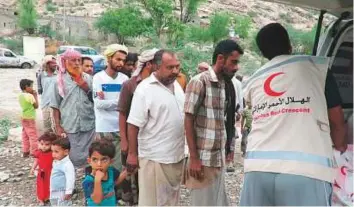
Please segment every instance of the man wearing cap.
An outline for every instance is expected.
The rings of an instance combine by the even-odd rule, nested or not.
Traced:
[[[51,115],[51,110],[49,105],[50,103],[50,98],[51,94],[50,85],[55,83],[57,76],[57,66],[55,58],[51,55],[49,55],[44,57],[42,67],[42,71],[40,71],[37,78],[38,84],[38,92],[41,96],[41,101],[40,103],[43,117],[43,121],[44,131],[53,131]]]
[[[76,168],[82,168],[86,163],[86,159],[88,155],[88,149],[92,142],[95,135],[95,123],[94,108],[93,104],[89,99],[90,95],[92,98],[92,77],[81,70],[81,54],[74,50],[68,48],[59,58],[59,67],[58,80],[53,85],[51,92],[50,106],[53,110],[53,117],[55,125],[55,130],[58,135],[69,139],[71,147],[70,154],[70,158]]]
[[[119,118],[120,133],[121,141],[122,163],[125,166],[128,150],[127,122],[127,119],[129,115],[131,104],[135,90],[139,83],[144,79],[150,76],[150,74],[154,71],[155,65],[154,67],[153,61],[154,55],[159,50],[155,48],[153,49],[144,51],[138,58],[138,62],[137,69],[132,73],[132,78],[125,82],[123,84],[118,104]],[[134,176],[130,176],[131,184],[126,186],[126,183],[123,183],[123,200],[132,204],[138,204],[137,179],[137,174]]]
[[[125,63],[128,52],[128,48],[125,46],[117,44],[113,44],[108,46],[104,54],[107,60],[107,68],[97,73],[93,78],[93,85],[94,105],[96,120],[96,127],[97,137],[108,139],[113,142],[116,147],[116,154],[114,160],[113,166],[121,172],[122,169],[120,154],[119,120],[119,114],[117,108],[121,90],[123,83],[129,79],[126,75],[121,72],[122,69]]]

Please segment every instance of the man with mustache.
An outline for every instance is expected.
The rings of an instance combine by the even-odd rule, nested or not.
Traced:
[[[184,150],[184,138],[183,115],[184,93],[182,88],[176,80],[180,70],[180,63],[173,52],[165,50],[160,50],[155,54],[154,61],[157,67],[156,71],[140,83],[136,89],[133,98],[132,105],[128,119],[129,151],[127,161],[127,166],[128,172],[133,172],[137,169],[139,164],[139,206],[151,206],[178,205],[179,199],[179,194],[183,168]]]
[[[41,96],[41,102],[40,102],[42,113],[44,130],[47,131],[53,131],[51,114],[51,109],[49,105],[50,103],[51,92],[50,88],[52,84],[56,81],[57,77],[57,66],[56,59],[51,55],[49,55],[44,57],[43,62],[43,70],[39,73],[37,78],[38,82],[38,92]]]
[[[184,123],[189,151],[188,169],[185,175],[185,185],[191,189],[192,206],[227,206],[229,202],[225,187],[225,146],[231,146],[225,143],[230,142],[235,135],[235,122],[236,98],[235,89],[231,80],[238,69],[239,60],[243,52],[242,48],[233,40],[224,40],[218,43],[214,51],[212,61],[213,65],[208,70],[193,77],[187,86],[185,103],[184,107],[185,117]]]
[[[81,54],[73,49],[68,49],[60,56],[59,63],[59,67],[58,80],[53,84],[51,96],[50,105],[53,111],[53,115],[55,132],[60,136],[68,138],[71,146],[70,154],[70,158],[76,168],[83,168],[86,163],[89,147],[91,144],[95,135],[95,119],[93,107],[94,107],[89,97],[92,97],[92,77],[81,70]]]

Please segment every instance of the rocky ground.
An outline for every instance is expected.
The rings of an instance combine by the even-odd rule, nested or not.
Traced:
[[[20,130],[16,129],[11,129],[10,140],[0,143],[0,206],[6,206],[11,205],[20,206],[34,206],[39,204],[36,201],[36,180],[28,178],[28,174],[33,160],[30,158],[25,159],[21,157],[21,143],[19,142],[20,138]],[[22,70],[24,69],[0,69],[0,81],[2,85],[2,89],[0,93],[0,119],[6,118],[11,120],[13,126],[19,125],[19,120],[20,108],[17,99],[18,94],[20,93],[19,84],[20,79],[25,78],[35,80],[35,73],[36,69]],[[238,139],[236,146],[235,163],[236,171],[232,173],[227,173],[226,178],[226,186],[232,205],[237,205],[239,201],[239,197],[243,179],[243,161],[240,154],[240,143]],[[77,188],[79,189],[79,193],[74,198],[74,205],[81,206],[83,205],[83,195],[80,184],[82,177],[77,178]],[[181,205],[190,205],[190,192],[182,186],[181,197]],[[38,128],[41,129],[40,119],[41,113],[38,109]]]

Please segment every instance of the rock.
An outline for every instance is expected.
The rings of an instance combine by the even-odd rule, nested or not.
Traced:
[[[8,180],[10,177],[10,175],[9,174],[4,172],[0,172],[0,182],[4,182]]]
[[[1,168],[0,166],[0,170],[5,170],[7,168],[3,166]]]
[[[15,174],[17,176],[21,176],[25,174],[24,172],[20,171]]]
[[[8,139],[10,141],[18,142],[22,142],[22,127],[16,127],[18,128],[13,128],[9,130],[9,134]]]
[[[21,169],[25,171],[29,170],[31,168],[29,167],[22,167]]]

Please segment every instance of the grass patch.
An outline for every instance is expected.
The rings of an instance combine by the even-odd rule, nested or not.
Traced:
[[[11,121],[7,118],[2,118],[4,119],[0,119],[0,143],[3,143],[1,142],[6,141],[9,135],[10,125],[11,127]]]

